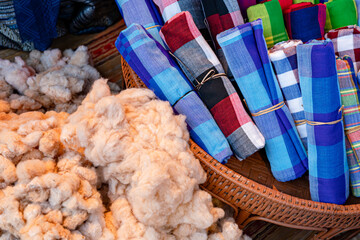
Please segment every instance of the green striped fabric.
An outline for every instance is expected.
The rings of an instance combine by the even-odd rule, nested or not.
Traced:
[[[263,26],[264,30],[264,35],[268,48],[270,48],[278,42],[285,41],[289,39],[286,31],[284,21],[280,4],[278,0],[271,0],[273,1],[266,2],[249,7],[247,10],[248,17],[250,22],[254,21],[260,18],[262,19]]]
[[[296,4],[304,2],[309,2],[315,4],[315,1],[313,0],[293,0],[293,4]]]
[[[333,0],[326,3],[325,3],[327,8],[326,13],[326,20],[325,31],[327,32],[331,30],[350,25],[356,25],[357,23],[357,11],[356,4],[354,0]]]

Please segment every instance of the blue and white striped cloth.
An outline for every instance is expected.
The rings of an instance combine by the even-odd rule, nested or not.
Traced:
[[[266,141],[265,145],[266,153],[271,165],[271,169],[274,176],[278,181],[287,181],[295,179],[303,175],[307,170],[307,158],[306,151],[297,132],[292,116],[287,106],[286,106],[269,58],[266,43],[263,34],[263,28],[261,19],[238,26],[219,34],[217,38],[219,44],[223,50],[229,66],[253,116],[256,124],[264,136]]]
[[[287,41],[278,43],[274,47],[269,50],[269,56],[274,68],[277,78],[278,82],[280,86],[288,107],[295,121],[296,127],[300,137],[303,143],[305,148],[307,148],[307,138],[306,125],[304,121],[305,117],[304,113],[303,102],[300,87],[298,73],[298,68],[296,50],[296,46],[302,44],[302,40],[289,40]]]
[[[309,172],[310,191],[312,200],[316,201],[339,204],[344,204],[349,194],[349,172],[346,154],[344,128],[342,118],[341,102],[339,84],[337,74],[336,61],[333,44],[331,40],[319,41],[313,41],[309,43],[297,46],[298,69],[306,119],[307,120],[308,144]]]
[[[136,23],[143,26],[154,39],[161,43],[164,48],[167,48],[165,44],[161,38],[159,34],[161,28],[163,24],[163,21],[161,16],[152,0],[115,0],[117,4],[121,14],[125,22],[126,26],[130,26],[131,24]]]
[[[174,108],[176,112],[186,116],[186,122],[188,125],[191,138],[202,148],[218,161],[224,163],[233,154],[225,137],[216,124],[209,111],[194,91],[191,85],[176,63],[164,48],[148,34],[146,30],[141,26],[137,24],[132,24],[125,30],[121,32],[115,44],[120,53],[131,67],[139,76],[142,80],[160,99],[169,101]]]

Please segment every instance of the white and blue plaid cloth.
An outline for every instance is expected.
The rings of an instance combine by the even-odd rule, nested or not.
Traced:
[[[261,19],[238,26],[219,34],[217,38],[219,44],[223,50],[229,66],[253,116],[256,124],[264,136],[266,141],[265,147],[267,156],[270,162],[273,175],[279,181],[287,181],[295,179],[303,175],[307,170],[307,154],[298,134],[291,114],[287,106],[286,106],[269,58],[266,43],[263,34],[263,28]],[[267,111],[262,115],[258,116],[254,116],[264,110],[269,110],[270,108],[277,109],[272,111]]]
[[[148,87],[155,92],[160,99],[169,101],[177,113],[185,115],[191,138],[202,148],[213,157],[220,162],[225,162],[233,154],[225,137],[218,127],[209,111],[194,91],[191,85],[176,63],[165,49],[156,41],[147,32],[143,27],[137,24],[132,24],[125,30],[121,32],[115,44],[120,53],[131,67]]]
[[[269,50],[269,56],[274,68],[279,85],[280,86],[288,107],[295,121],[296,127],[298,131],[300,137],[303,143],[305,148],[307,148],[307,138],[306,125],[303,120],[305,119],[303,104],[299,81],[296,48],[296,46],[302,44],[302,40],[288,40],[288,41],[277,43],[274,47]]]
[[[316,201],[339,204],[344,204],[349,194],[349,172],[346,154],[344,128],[342,118],[342,113],[340,93],[334,49],[333,44],[330,40],[320,41],[313,40],[309,43],[297,46],[298,69],[306,119],[307,121],[308,143],[309,173],[310,191],[312,200]]]

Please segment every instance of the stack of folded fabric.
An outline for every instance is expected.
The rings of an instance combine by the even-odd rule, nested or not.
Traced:
[[[284,11],[284,16],[286,28],[290,39],[298,39],[304,42],[314,39],[322,39],[324,36],[324,30],[326,19],[326,6],[323,4],[319,4],[315,5],[311,3],[300,3],[293,5]]]
[[[244,20],[247,20],[248,18],[247,14],[247,10],[249,7],[257,4],[256,0],[237,0],[241,11],[242,17],[243,15]]]
[[[262,19],[264,31],[264,35],[268,48],[271,48],[275,44],[279,42],[288,40],[288,36],[285,27],[282,11],[281,7],[278,0],[273,0],[255,5],[248,8],[247,11],[249,21],[254,21],[260,18]]]
[[[279,85],[282,91],[288,107],[295,121],[296,127],[305,148],[307,148],[307,136],[303,103],[300,87],[299,81],[297,60],[296,47],[303,43],[299,40],[291,40],[279,43],[269,50],[269,56],[274,68]]]
[[[205,23],[205,18],[203,10],[201,4],[201,0],[170,0],[172,1],[166,0],[152,0],[158,7],[162,15],[164,22],[166,22],[175,15],[183,11],[189,11],[192,16],[197,27],[200,31],[206,40],[210,45],[211,41],[211,37],[209,32]]]
[[[348,26],[330,31],[324,36],[332,40],[334,46],[335,54],[340,57],[348,56],[353,60],[355,72],[358,72],[360,69],[360,27],[356,26]]]
[[[349,172],[345,148],[345,140],[339,84],[337,77],[336,61],[332,42],[330,40],[320,41],[313,40],[310,43],[297,46],[297,53],[300,83],[304,106],[306,122],[307,122],[309,170],[310,191],[312,200],[316,201],[339,204],[344,204],[349,194]]]
[[[116,0],[117,5],[124,20],[126,25],[129,26],[134,23],[142,25],[152,36],[156,40],[160,43],[166,48],[166,46],[163,42],[159,34],[159,32],[163,23],[162,19],[157,10],[155,5],[153,4],[152,0]]]
[[[0,13],[1,17],[0,32],[0,46],[2,47],[13,48],[26,51],[37,49],[43,51],[47,49],[51,44],[53,39],[58,36],[56,26],[60,5],[60,0],[49,1],[33,0],[22,1],[18,0],[10,0],[6,1],[0,1]]]
[[[350,25],[356,25],[357,23],[357,13],[356,4],[354,0],[333,0],[326,3],[326,20],[325,31],[327,32],[332,29],[335,29],[343,27]]]
[[[221,65],[215,54],[205,40],[198,29],[197,29],[189,12],[183,12],[176,15],[165,23],[160,33],[169,48],[184,66],[189,78],[198,91],[199,95],[212,114],[216,122],[228,140],[233,150],[236,157],[240,160],[244,159],[265,146],[265,139],[246,112],[239,97],[229,79],[227,78]]]
[[[222,133],[208,110],[194,91],[191,85],[166,50],[156,41],[147,32],[143,27],[137,24],[133,24],[125,30],[121,32],[119,37],[115,44],[121,54],[130,66],[139,76],[146,85],[155,92],[160,99],[169,101],[174,108],[176,112],[186,116],[186,123],[188,124],[190,135],[196,143],[213,157],[220,162],[225,162],[233,154],[226,139]]]
[[[360,156],[360,107],[359,103],[360,91],[358,82],[356,76],[351,58],[346,55],[343,59],[339,58],[336,60],[337,68],[342,104],[344,107],[343,113],[344,112],[345,129],[346,137],[346,149],[349,168],[352,191],[354,196],[360,197],[360,164],[359,160]]]
[[[224,52],[230,68],[253,116],[255,122],[264,136],[266,141],[265,147],[267,156],[270,162],[273,175],[279,181],[287,181],[295,179],[303,175],[307,170],[307,154],[297,132],[294,121],[288,108],[285,104],[284,100],[270,61],[263,33],[262,21],[258,20],[228,30],[218,35],[217,39]]]
[[[221,49],[216,40],[216,36],[220,33],[226,30],[244,23],[243,17],[242,17],[238,3],[234,0],[201,0],[202,4],[208,25],[213,41],[215,45],[216,53],[225,70],[226,73],[228,73],[228,68],[226,60]]]

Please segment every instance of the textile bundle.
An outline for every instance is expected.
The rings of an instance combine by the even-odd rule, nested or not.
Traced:
[[[205,24],[205,18],[203,10],[201,4],[201,0],[152,0],[158,7],[162,15],[164,22],[167,22],[171,18],[177,14],[183,11],[189,11],[192,16],[197,27],[200,31],[204,37],[210,44],[211,40],[211,37],[206,25]]]
[[[244,19],[247,19],[248,18],[247,14],[247,10],[249,7],[257,4],[256,0],[238,0],[239,8],[240,6],[241,13]]]
[[[305,148],[307,148],[307,139],[306,124],[304,124],[305,115],[304,114],[303,102],[300,88],[298,72],[297,56],[296,51],[296,46],[302,44],[301,40],[288,40],[290,41],[283,42],[276,44],[273,48],[269,50],[269,56],[274,68],[279,85],[282,91],[288,107],[295,121],[297,130]]]
[[[354,0],[334,0],[326,3],[326,20],[325,31],[327,32],[332,29],[335,29],[343,27],[350,25],[356,25],[357,23],[357,12],[356,5]]]
[[[349,193],[349,173],[345,149],[345,141],[339,85],[337,75],[336,62],[333,45],[330,40],[322,41],[313,40],[312,42],[297,46],[297,53],[300,84],[303,97],[305,116],[307,122],[308,144],[309,172],[310,191],[312,200],[316,201],[339,204],[345,203]]]
[[[359,87],[358,83],[351,58],[346,55],[343,59],[339,58],[336,61],[337,66],[338,78],[340,89],[342,105],[344,106],[344,119],[345,123],[346,143],[346,149],[351,183],[352,191],[354,196],[360,197],[360,164],[359,160],[360,154],[360,117],[359,94]]]
[[[293,5],[284,11],[284,16],[286,28],[290,39],[299,39],[305,42],[314,39],[320,39],[324,37],[324,30],[326,19],[326,6],[323,4],[319,4],[315,5],[311,3],[300,3]]]
[[[124,20],[126,25],[129,26],[134,23],[142,25],[154,39],[160,43],[166,48],[166,46],[163,42],[159,34],[160,29],[163,24],[163,21],[156,8],[152,0],[116,0],[117,5]]]
[[[198,91],[199,95],[212,114],[215,120],[229,142],[237,158],[243,160],[265,146],[265,139],[246,112],[236,91],[230,81],[226,76],[220,62],[195,25],[193,20],[189,12],[183,12],[176,15],[165,23],[160,33],[166,43],[174,54],[184,66],[189,78]]]
[[[354,64],[354,68],[357,73],[360,68],[360,26],[348,26],[330,31],[324,37],[331,39],[333,43],[336,56],[343,57],[347,55],[351,58]]]
[[[35,48],[42,51],[49,47],[53,39],[57,37],[56,25],[60,4],[60,0],[49,1],[33,0],[6,0],[0,2],[1,23],[0,28],[0,43],[2,47],[14,48],[20,50],[29,51]]]
[[[286,31],[282,12],[281,7],[278,0],[274,0],[249,7],[247,10],[249,21],[253,21],[258,19],[258,17],[262,19],[264,31],[264,35],[268,48],[271,48],[275,44],[279,42],[288,40],[288,36]]]
[[[89,33],[102,31],[109,26],[113,24],[119,19],[120,15],[118,11],[114,11],[114,8],[116,8],[116,3],[112,0],[62,0],[60,5],[59,22],[61,22],[68,28],[70,33],[79,34]]]
[[[186,78],[166,50],[156,41],[149,35],[143,27],[137,24],[133,24],[125,30],[121,32],[119,37],[115,44],[121,54],[133,70],[139,75],[142,80],[160,99],[169,101],[170,103],[178,113],[185,115],[191,137],[196,143],[218,161],[225,162],[232,154],[230,148],[226,139],[219,129],[210,113],[195,92]]]
[[[266,141],[265,150],[271,165],[271,169],[274,176],[278,181],[287,181],[295,179],[303,175],[307,169],[307,155],[298,134],[290,112],[284,101],[280,88],[278,84],[269,59],[263,32],[262,22],[259,18],[259,20],[239,26],[226,31],[218,35],[217,39],[224,52],[230,68],[253,116],[255,122],[265,138]]]
[[[201,0],[202,4],[208,25],[216,50],[216,53],[226,72],[230,77],[232,73],[229,73],[227,63],[222,51],[216,40],[216,35],[226,30],[244,23],[243,17],[242,17],[239,6],[236,0]]]

